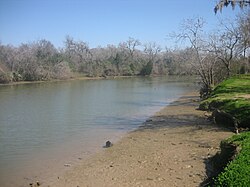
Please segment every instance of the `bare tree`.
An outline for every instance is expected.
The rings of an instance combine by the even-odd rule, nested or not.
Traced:
[[[5,46],[0,44],[0,60],[3,65],[4,63],[4,65],[6,68],[3,69],[9,69],[12,73],[17,68],[18,64],[17,64],[15,59],[17,54],[17,48],[14,47],[9,45]]]
[[[154,42],[150,42],[144,45],[144,50],[145,54],[147,54],[149,61],[153,63],[157,56],[157,53],[158,55],[161,51],[161,47]]]
[[[222,63],[225,66],[227,74],[226,76],[228,77],[231,76],[232,72],[232,63],[241,53],[242,55],[242,49],[239,47],[240,37],[241,39],[240,34],[239,28],[235,26],[233,22],[229,22],[228,24],[225,20],[223,21],[221,21],[221,32],[217,38],[216,43],[218,43],[214,45],[214,51],[217,57]]]
[[[79,71],[85,73],[89,73],[91,70],[92,66],[91,61],[92,55],[89,47],[87,43],[82,41],[74,41],[74,39],[72,37],[68,36],[66,36],[65,45],[65,52],[66,56],[70,62],[71,63],[72,63],[75,69],[75,71]]]
[[[244,13],[238,17],[237,21],[238,25],[237,26],[239,30],[240,38],[240,47],[241,47],[243,52],[243,56],[244,58],[247,57],[247,52],[250,48],[250,11],[249,11],[245,13]],[[249,54],[250,52],[250,51],[248,52]]]
[[[141,44],[139,40],[129,37],[129,39],[125,42],[121,42],[118,47],[118,51],[116,59],[117,59],[116,61],[120,63],[120,65],[119,72],[123,75],[133,75],[135,72],[135,66],[138,61],[137,48]]]
[[[157,59],[157,55],[161,52],[161,47],[154,42],[150,42],[144,45],[144,52],[146,55],[147,63],[142,69],[140,73],[140,74],[145,76],[146,75],[150,75],[152,72],[154,63],[155,63]]]
[[[141,42],[137,39],[131,38],[133,37],[129,37],[128,41],[126,43],[126,47],[129,51],[129,53],[132,60],[134,58],[135,50],[136,52],[136,47],[141,45]]]
[[[202,85],[201,91],[201,95],[207,95],[211,90],[214,84],[214,75],[215,77],[214,71],[216,59],[213,59],[213,54],[212,56],[209,47],[210,45],[208,41],[209,41],[205,36],[203,30],[203,29],[205,22],[203,18],[193,18],[195,19],[190,19],[184,20],[183,24],[181,25],[182,27],[182,31],[178,34],[174,34],[174,35],[177,39],[177,41],[184,40],[189,42],[190,46],[189,50],[188,51],[193,55],[188,55],[192,58],[186,61],[191,64],[192,68],[196,73],[200,77]]]

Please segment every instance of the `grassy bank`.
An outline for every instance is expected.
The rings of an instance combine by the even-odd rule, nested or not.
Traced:
[[[250,183],[250,132],[245,132],[238,135],[235,135],[221,143],[221,148],[229,146],[234,147],[235,147],[235,157],[232,161],[228,163],[223,172],[219,174],[219,175],[215,180],[215,186],[222,187],[227,187],[225,186],[231,187],[235,186],[240,187],[244,187],[249,185]]]
[[[239,126],[244,127],[250,127],[250,75],[243,75],[239,76],[236,76],[229,79],[223,82],[216,87],[209,98],[201,102],[200,107],[200,109],[207,110],[213,110],[218,109],[223,111],[227,113],[236,118],[239,124]]]
[[[200,103],[200,109],[214,111],[220,110],[224,116],[220,116],[224,125],[229,127],[229,122],[225,118],[225,116],[237,120],[239,127],[250,128],[250,75],[242,75],[240,76],[236,76],[224,81],[215,88],[209,98],[208,98]],[[221,152],[217,159],[218,163],[216,164],[220,164],[224,160],[230,161],[222,166],[219,167],[224,167],[222,171],[214,180],[213,186],[217,186],[221,187],[228,186],[248,186],[250,183],[250,175],[249,177],[250,169],[250,132],[245,132],[233,136],[226,140],[221,142]]]

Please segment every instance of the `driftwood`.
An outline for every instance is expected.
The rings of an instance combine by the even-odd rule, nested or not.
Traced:
[[[235,132],[238,134],[238,120],[233,116],[231,114],[227,113],[224,111],[217,109],[215,109],[212,114],[212,118],[214,123],[217,124],[221,125],[225,125],[234,127]]]

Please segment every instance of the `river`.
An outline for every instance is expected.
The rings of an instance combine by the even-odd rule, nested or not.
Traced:
[[[157,77],[149,78],[125,78],[101,80],[81,80],[14,85],[0,86],[0,186],[21,186],[28,183],[31,180],[40,180],[41,176],[51,175],[63,170],[76,164],[82,159],[101,150],[106,140],[117,141],[126,133],[135,129],[149,117],[182,95],[186,92],[194,90],[196,86],[191,81],[185,77],[180,78],[174,77]]]

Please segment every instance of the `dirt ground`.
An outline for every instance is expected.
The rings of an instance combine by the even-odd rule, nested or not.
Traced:
[[[210,169],[206,164],[207,159],[215,154],[219,149],[220,141],[233,134],[227,130],[217,127],[206,120],[203,111],[196,110],[199,98],[197,94],[193,93],[189,93],[157,113],[151,118],[146,121],[139,129],[128,134],[117,143],[110,148],[106,148],[101,152],[88,159],[82,160],[80,164],[69,169],[62,175],[49,182],[42,181],[38,184],[42,186],[59,187],[118,187],[147,186],[149,187],[158,186],[170,187],[175,186],[199,186],[209,174]]]

